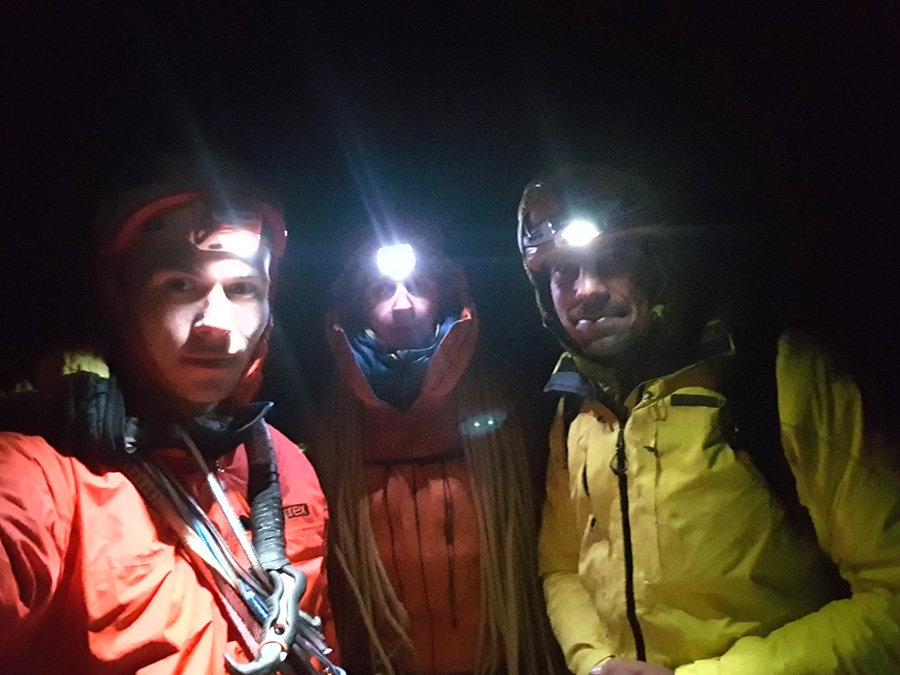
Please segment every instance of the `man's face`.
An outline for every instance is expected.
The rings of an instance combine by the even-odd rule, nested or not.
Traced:
[[[265,245],[248,255],[201,250],[193,246],[183,231],[145,237],[129,256],[126,303],[141,344],[128,346],[129,357],[140,360],[138,367],[152,378],[161,395],[174,403],[179,412],[195,415],[204,413],[227,397],[234,389],[248,365],[269,318],[269,251]]]
[[[414,273],[409,279],[399,282],[387,276],[376,277],[367,287],[365,295],[366,321],[368,326],[375,334],[381,344],[392,350],[416,348],[425,346],[432,340],[435,334],[439,301],[437,285],[434,281],[423,275]]]
[[[647,332],[652,316],[649,300],[636,282],[640,258],[630,247],[608,244],[599,251],[572,251],[559,254],[549,265],[551,295],[555,310],[562,326],[573,341],[581,347],[585,354],[602,359],[614,359],[621,356]]]

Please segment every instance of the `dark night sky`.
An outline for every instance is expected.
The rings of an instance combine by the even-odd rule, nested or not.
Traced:
[[[552,359],[553,343],[542,331],[515,251],[514,208],[525,182],[558,161],[601,161],[637,169],[671,190],[684,214],[696,222],[758,232],[771,246],[759,267],[759,294],[775,309],[857,351],[862,368],[884,386],[900,371],[891,358],[898,283],[892,233],[898,220],[897,178],[898,17],[890,2],[653,2],[371,2],[362,10],[337,9],[342,3],[264,2],[123,2],[5,4],[0,22],[0,64],[3,86],[3,271],[9,306],[3,334],[4,378],[79,320],[76,264],[100,194],[105,165],[140,145],[190,143],[197,148],[225,145],[250,155],[282,195],[288,216],[290,243],[278,305],[279,319],[315,382],[323,297],[345,232],[375,217],[411,212],[443,226],[449,251],[466,265],[482,312],[485,337],[542,376]]]

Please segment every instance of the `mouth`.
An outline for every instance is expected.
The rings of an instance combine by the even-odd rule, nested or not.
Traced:
[[[405,329],[407,330],[416,327],[415,319],[411,317],[410,318],[400,317],[395,317],[393,322],[396,329]]]
[[[573,322],[576,329],[583,331],[593,331],[615,330],[627,323],[627,317],[623,316],[617,316],[605,315],[605,316],[594,318],[583,318]]]
[[[211,355],[207,356],[186,356],[181,358],[181,362],[187,366],[199,368],[214,369],[221,369],[232,368],[238,360],[237,356],[230,356]]]
[[[573,324],[580,326],[586,326],[607,321],[625,319],[629,318],[631,313],[627,307],[609,307],[600,312],[578,312],[571,315],[570,319]]]
[[[608,306],[599,311],[579,311],[572,314],[569,318],[571,328],[578,337],[578,341],[588,343],[601,339],[624,333],[630,330],[632,325],[632,315],[628,308]]]

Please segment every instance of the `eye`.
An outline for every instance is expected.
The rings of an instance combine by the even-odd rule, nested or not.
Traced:
[[[636,269],[640,267],[639,259],[635,251],[626,247],[612,247],[598,256],[593,266],[595,273],[606,278],[628,276]]]
[[[551,276],[554,283],[561,284],[573,283],[577,280],[580,274],[581,268],[579,264],[574,262],[560,262],[552,266],[551,271]]]
[[[243,279],[228,284],[225,289],[226,293],[229,297],[240,298],[256,298],[261,296],[265,292],[262,284],[250,279]]]
[[[409,293],[414,296],[423,297],[434,295],[437,293],[437,284],[429,277],[422,275],[413,275],[405,284]]]
[[[395,292],[397,285],[393,280],[383,279],[373,283],[369,291],[369,297],[376,302],[390,298]]]
[[[196,283],[194,279],[188,276],[180,275],[171,275],[164,277],[161,281],[161,287],[166,293],[173,294],[188,294],[196,289]]]

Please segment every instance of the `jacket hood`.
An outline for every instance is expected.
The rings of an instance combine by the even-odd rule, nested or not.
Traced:
[[[465,307],[439,344],[429,363],[426,375],[417,399],[408,412],[412,415],[421,406],[450,394],[468,367],[475,350],[479,329],[477,317],[473,307]],[[355,360],[350,343],[350,333],[340,324],[337,314],[330,312],[326,317],[326,337],[340,377],[347,388],[367,407],[391,408],[389,404],[377,398],[365,376]]]

